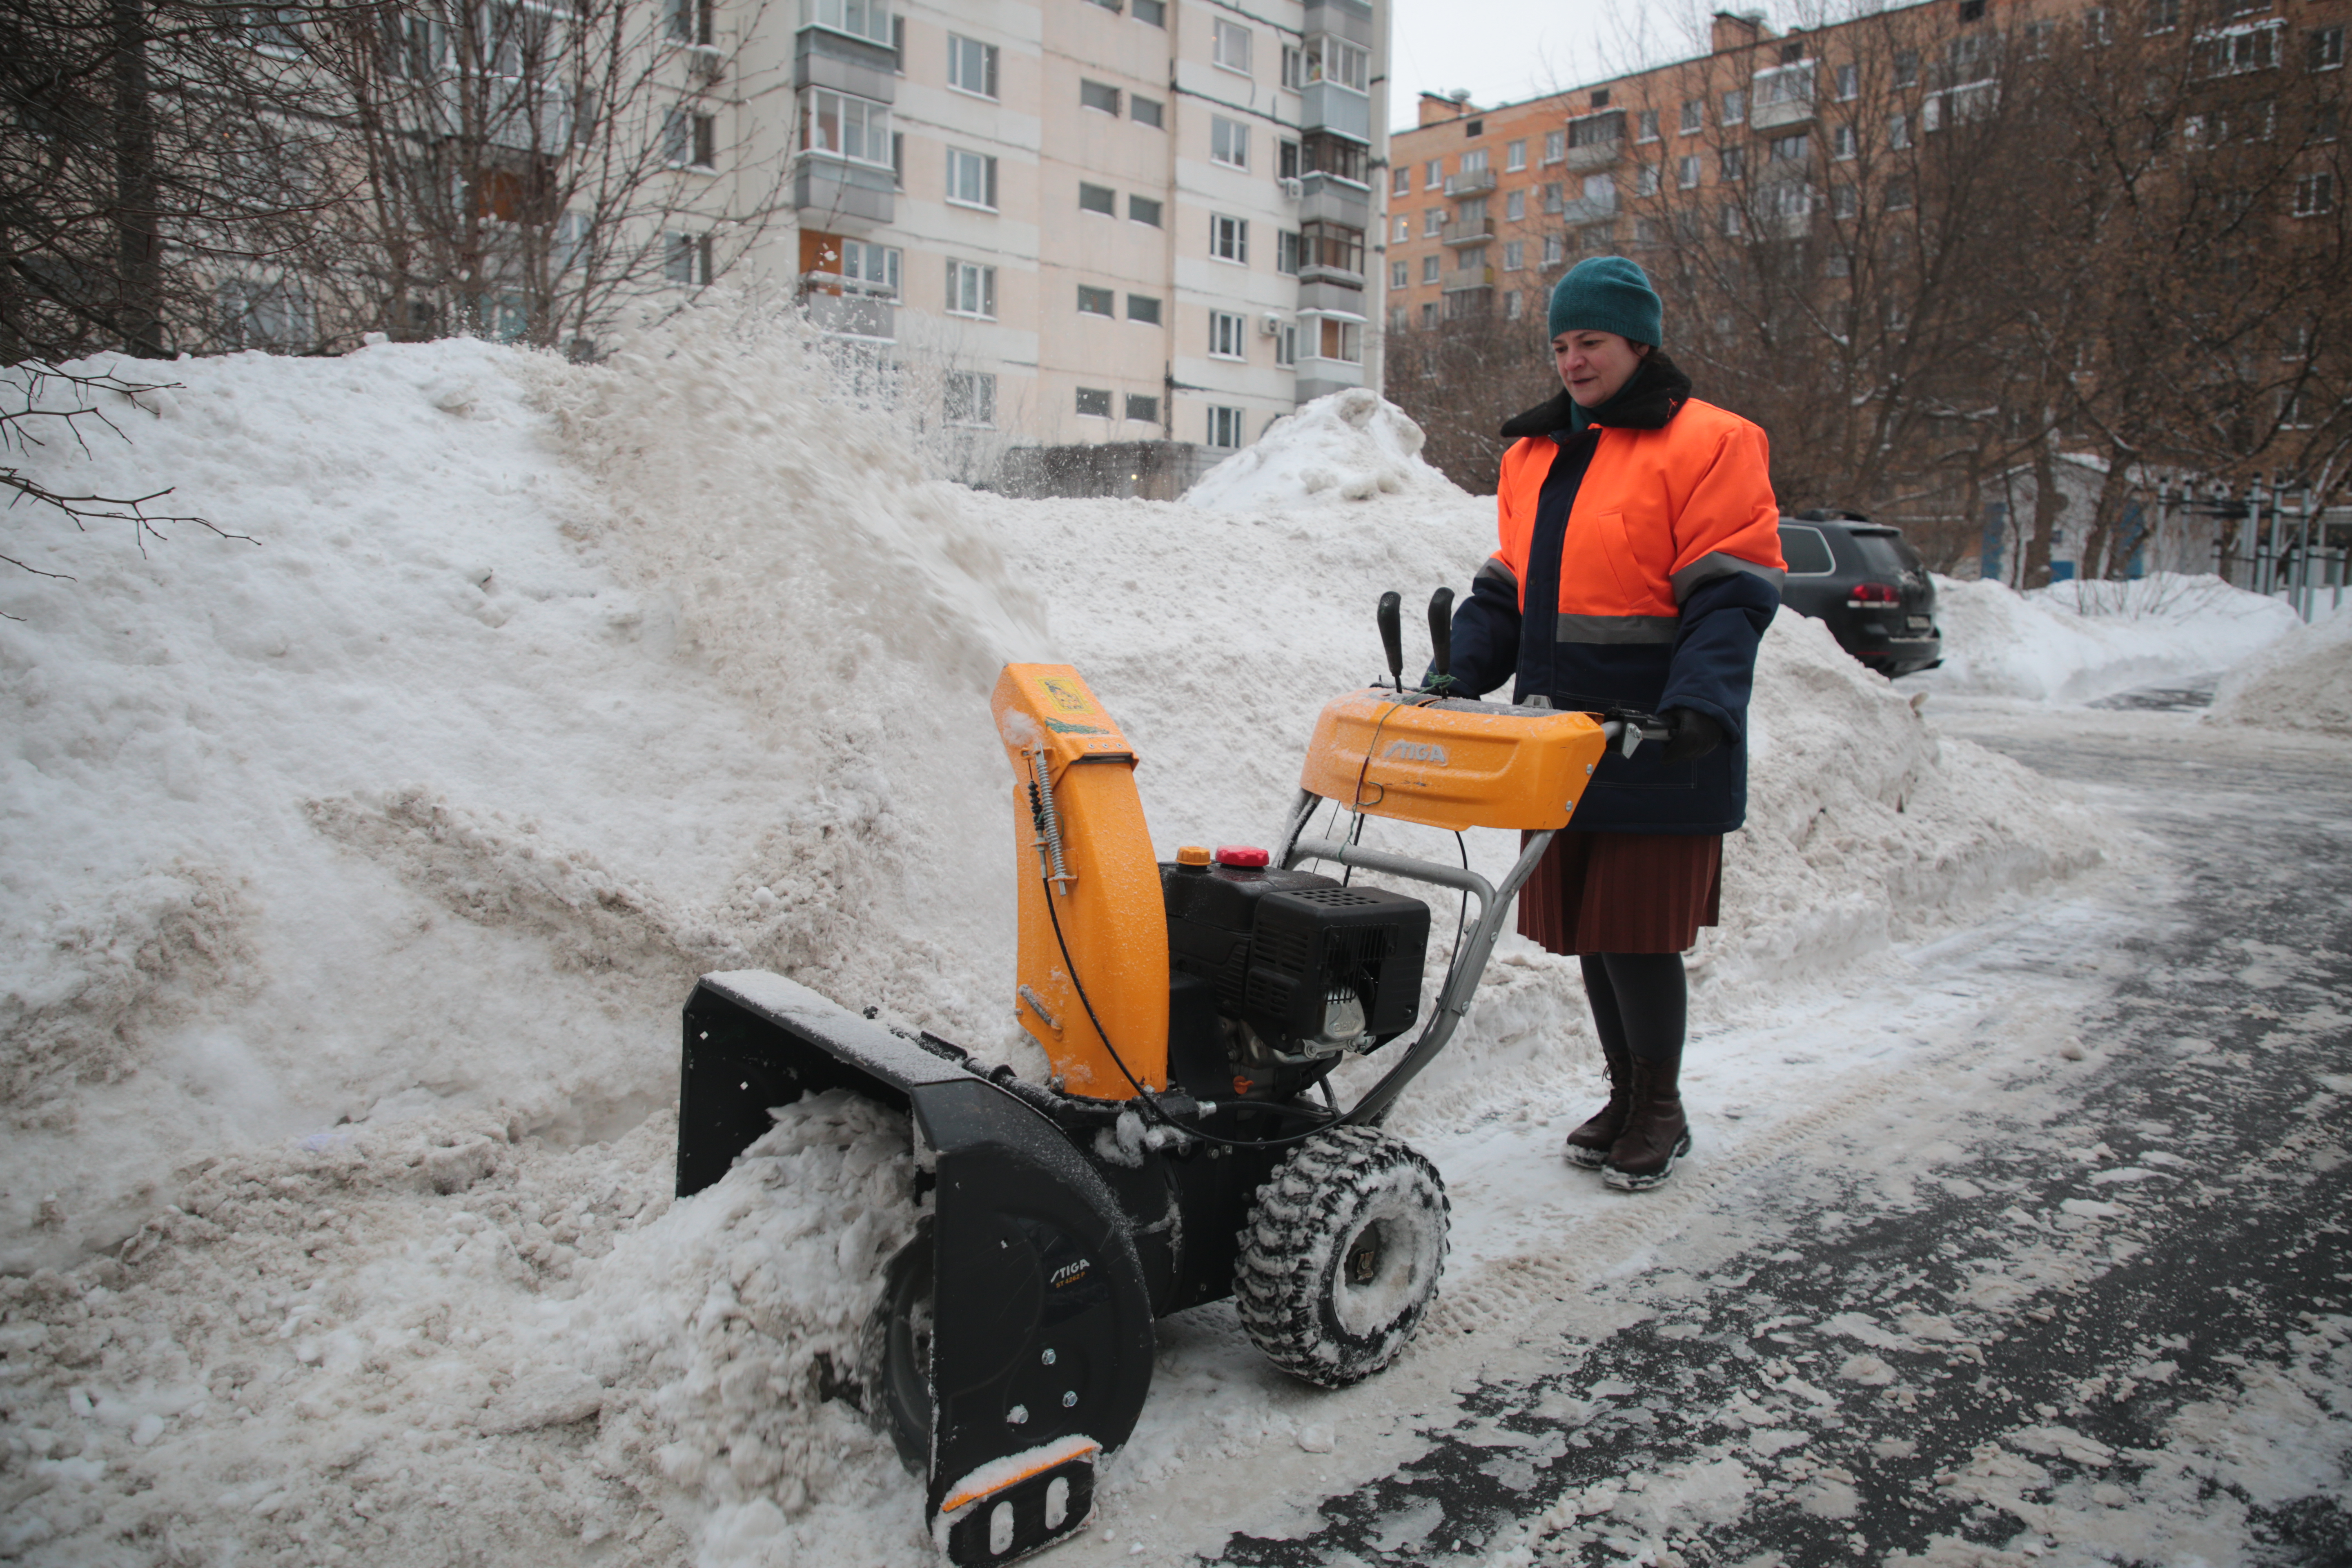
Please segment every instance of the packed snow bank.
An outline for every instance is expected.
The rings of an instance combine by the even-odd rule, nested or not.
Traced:
[[[2352,616],[2340,615],[2292,630],[2225,678],[2206,717],[2209,722],[2352,735]]]
[[[2212,675],[2238,664],[2291,629],[2297,618],[2281,602],[2231,587],[2217,577],[2162,574],[2128,583],[2073,581],[2022,594],[1992,581],[1937,578],[1937,616],[1944,644],[1943,668],[1906,678],[1907,686],[1929,690],[2080,702],[2138,687]]]
[[[1320,397],[1274,424],[1258,442],[1213,468],[1183,498],[1190,506],[1222,510],[1286,510],[1307,505],[1363,501],[1391,495],[1457,496],[1461,493],[1420,455],[1425,437],[1420,427],[1399,408],[1368,388],[1354,388]]]
[[[1077,663],[1132,739],[1157,845],[1272,837],[1320,704],[1377,675],[1376,595],[1465,584],[1492,543],[1492,503],[1415,477],[1351,504],[1297,505],[1303,484],[1217,509],[1133,501],[1017,502],[932,483],[795,330],[701,313],[586,368],[468,342],[377,347],[332,362],[235,356],[172,366],[183,387],[89,452],[34,455],[64,489],[156,489],[259,543],[184,536],[142,558],[117,539],[24,530],[12,551],[75,581],[1,580],[0,737],[0,960],[5,971],[0,1415],[26,1442],[0,1458],[17,1505],[0,1549],[59,1564],[182,1539],[192,1555],[537,1562],[567,1535],[618,1563],[916,1563],[916,1491],[883,1442],[823,1393],[873,1270],[908,1219],[884,1201],[904,1134],[841,1119],[815,1143],[772,1143],[718,1192],[667,1213],[678,1005],[697,970],[762,965],[1034,1070],[1039,1059],[1010,1021],[1014,804],[985,702],[999,661],[1044,655]],[[2104,839],[2049,787],[1933,730],[1811,624],[1783,616],[1759,667],[1754,826],[1729,846],[1726,926],[1701,947],[1701,1018],[2095,858]],[[1501,1106],[1557,1105],[1592,1054],[1576,966],[1511,937],[1453,1053],[1415,1085],[1397,1125],[1444,1131]],[[1374,823],[1367,839],[1452,860],[1454,839]],[[1468,853],[1490,875],[1514,852],[1512,835],[1473,834]],[[1404,439],[1375,399],[1363,427]]]

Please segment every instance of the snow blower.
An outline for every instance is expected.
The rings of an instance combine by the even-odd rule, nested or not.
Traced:
[[[770,1110],[822,1089],[849,1089],[908,1113],[925,1210],[913,1240],[888,1264],[853,1394],[923,1476],[933,1540],[958,1568],[1012,1561],[1075,1533],[1091,1516],[1097,1458],[1129,1436],[1151,1381],[1157,1318],[1232,1296],[1252,1342],[1286,1373],[1329,1388],[1373,1374],[1404,1349],[1433,1300],[1447,1251],[1448,1205],[1434,1166],[1380,1125],[1402,1089],[1443,1050],[1467,1009],[1514,897],[1572,812],[1606,746],[1664,736],[1654,719],[1484,703],[1445,697],[1452,592],[1431,604],[1434,679],[1422,690],[1403,687],[1396,594],[1380,605],[1391,684],[1339,696],[1320,714],[1276,848],[1181,848],[1172,863],[1156,861],[1133,777],[1137,755],[1087,684],[1069,666],[1008,665],[992,706],[1012,770],[1020,879],[1016,1016],[1052,1065],[1044,1083],[983,1066],[947,1040],[891,1029],[777,974],[752,970],[704,975],[685,1007],[677,1184],[681,1197],[710,1185],[771,1123]],[[1505,880],[1361,844],[1366,817],[1528,835]],[[1305,869],[1315,862],[1467,895],[1452,963],[1416,1036],[1432,912],[1420,899]],[[1342,1110],[1328,1079],[1342,1061],[1386,1050],[1394,1059],[1361,1098]],[[1353,814],[1352,832],[1308,836],[1324,802]]]

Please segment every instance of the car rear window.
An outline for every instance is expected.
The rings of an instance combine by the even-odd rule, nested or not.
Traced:
[[[1824,574],[1833,571],[1833,559],[1829,546],[1820,529],[1784,524],[1780,527],[1780,537],[1788,572],[1793,575]]]
[[[1891,529],[1856,530],[1849,534],[1860,555],[1864,570],[1874,574],[1892,577],[1916,567],[1919,559],[1896,531]]]

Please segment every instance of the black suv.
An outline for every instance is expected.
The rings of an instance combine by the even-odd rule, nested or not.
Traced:
[[[1813,510],[1780,519],[1780,537],[1788,569],[1782,601],[1789,608],[1825,622],[1842,647],[1867,667],[1892,678],[1936,667],[1941,663],[1940,629],[1935,626],[1935,590],[1922,558],[1895,526],[1874,523],[1855,512]]]

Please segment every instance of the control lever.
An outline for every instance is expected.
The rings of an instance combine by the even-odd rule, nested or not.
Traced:
[[[1451,688],[1451,623],[1454,593],[1450,587],[1440,586],[1430,600],[1428,615],[1433,648],[1433,679],[1430,683],[1431,689],[1445,691]]]
[[[1664,742],[1670,738],[1670,729],[1662,719],[1641,710],[1612,709],[1604,713],[1601,727],[1607,741],[1629,759],[1644,742]]]
[[[1401,595],[1394,590],[1381,595],[1378,604],[1377,621],[1391,679],[1398,690],[1402,691],[1402,655],[1401,626]]]

